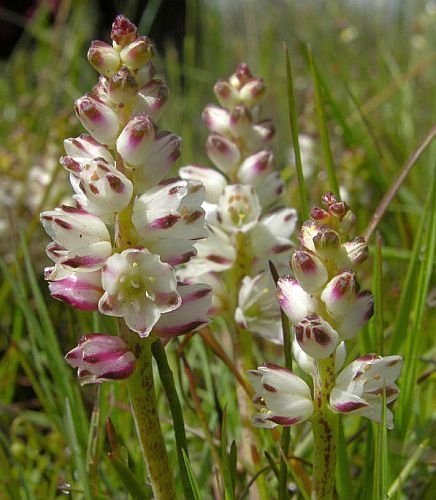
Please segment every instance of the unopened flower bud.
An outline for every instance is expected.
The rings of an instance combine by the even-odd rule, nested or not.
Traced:
[[[329,205],[328,210],[329,214],[334,217],[341,221],[344,217],[348,210],[347,204],[344,202],[337,202]]]
[[[232,111],[230,115],[229,123],[229,127],[230,131],[233,136],[238,138],[247,136],[250,132],[252,127],[252,119],[250,111],[244,106],[236,106]]]
[[[230,76],[229,81],[238,91],[241,87],[254,78],[247,64],[245,63],[240,63],[237,67],[235,73]]]
[[[249,150],[254,152],[262,148],[266,145],[270,143],[275,133],[275,128],[271,120],[264,120],[253,125],[248,137],[244,138],[247,146]]]
[[[341,316],[349,313],[354,305],[357,291],[358,291],[358,285],[356,281],[354,273],[351,271],[344,271],[336,276],[331,280],[329,282],[321,293],[321,300],[325,303],[328,310],[333,316],[337,315]]]
[[[238,178],[242,183],[255,185],[258,177],[263,177],[273,169],[273,152],[266,150],[261,150],[261,151],[246,158],[238,169]]]
[[[264,95],[266,91],[266,87],[264,82],[261,78],[256,78],[249,82],[244,85],[240,90],[240,98],[244,105],[250,108],[254,106],[260,102]]]
[[[119,128],[119,122],[116,113],[109,107],[103,103],[89,96],[86,95],[76,100],[74,105],[76,114],[84,127],[97,141],[107,145],[113,145],[118,134]]]
[[[83,134],[78,137],[64,140],[64,147],[67,155],[77,162],[78,162],[99,157],[110,163],[114,162],[113,158],[106,146],[103,145],[98,142],[90,135]]]
[[[316,251],[321,257],[326,258],[333,258],[338,252],[340,248],[341,243],[340,238],[337,232],[330,228],[326,226],[322,226],[317,234],[313,237],[313,241]]]
[[[219,103],[223,106],[227,108],[232,108],[240,102],[239,94],[232,84],[231,86],[230,81],[224,80],[220,80],[215,84],[214,89],[215,94]]]
[[[318,224],[321,225],[328,225],[330,218],[328,212],[318,207],[313,207],[310,214],[312,219]]]
[[[346,251],[349,260],[352,265],[357,265],[363,263],[367,259],[368,255],[368,246],[365,238],[361,236],[357,236],[351,241],[347,242],[342,245]]]
[[[329,323],[319,316],[315,314],[306,317],[294,326],[296,338],[299,345],[304,352],[315,359],[322,359],[331,355],[338,345],[339,340],[339,336],[337,332]]]
[[[227,134],[229,130],[229,122],[230,116],[228,111],[218,106],[214,105],[207,105],[202,114],[202,118],[206,125],[211,131],[216,132],[220,134]]]
[[[372,294],[369,290],[363,290],[358,293],[353,305],[348,313],[339,320],[338,331],[342,339],[347,340],[353,337],[364,327],[374,314],[374,298]]]
[[[81,385],[92,383],[100,383],[108,381],[125,379],[131,375],[135,369],[136,361],[134,354],[129,350],[126,344],[120,337],[103,334],[92,334],[81,337],[78,346],[69,352],[65,357],[67,363],[74,368],[78,368],[78,377]]]
[[[118,70],[120,66],[120,57],[117,51],[111,46],[101,41],[92,41],[87,56],[90,63],[100,74],[108,78],[112,77]]]
[[[123,47],[132,42],[137,38],[137,29],[136,25],[123,15],[117,15],[112,25],[111,37],[114,42],[116,48]]]
[[[240,152],[236,144],[229,139],[217,134],[213,134],[208,137],[206,144],[206,152],[210,160],[221,170],[226,173],[231,173],[233,169],[237,166],[240,160]]]
[[[193,165],[189,165],[179,169],[179,174],[182,179],[191,180],[198,180],[202,182],[205,188],[205,201],[209,203],[216,204],[227,183],[225,177],[220,173],[214,169]]]
[[[148,37],[144,36],[140,36],[128,45],[121,50],[120,55],[122,63],[129,67],[130,69],[135,70],[140,68],[147,64],[153,55],[153,47],[151,41]]]
[[[298,238],[300,245],[313,252],[317,251],[316,250],[313,242],[313,238],[317,235],[319,230],[319,226],[312,220],[308,220],[303,223]]]
[[[132,75],[127,67],[124,66],[110,79],[108,93],[110,97],[114,102],[119,103],[123,103],[127,101],[134,96],[137,89],[136,81]]]
[[[104,76],[100,75],[98,83],[93,86],[92,91],[90,95],[96,100],[110,106],[111,104],[111,99],[109,95],[109,80]]]
[[[356,224],[357,220],[357,218],[355,214],[350,210],[348,210],[342,220],[339,226],[340,233],[341,232],[344,236],[348,236],[348,235],[354,228]]]
[[[321,260],[317,257],[305,251],[298,250],[294,252],[291,261],[294,274],[300,284],[306,292],[313,294],[319,291],[328,280],[328,272]]]
[[[337,203],[337,199],[335,195],[331,192],[328,192],[324,194],[321,199],[323,204],[324,205],[328,207],[332,204]]]
[[[151,61],[146,64],[146,65],[139,69],[135,72],[135,80],[137,84],[138,88],[140,88],[147,84],[155,75],[156,72],[154,67]]]
[[[164,81],[156,79],[151,80],[138,91],[133,108],[133,114],[148,114],[154,121],[159,117],[160,113],[168,98],[168,88]]]

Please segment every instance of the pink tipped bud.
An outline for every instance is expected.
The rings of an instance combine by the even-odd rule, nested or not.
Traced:
[[[267,174],[273,170],[273,155],[272,151],[262,150],[259,152],[250,156],[244,160],[238,170],[238,179],[243,183],[256,185],[256,181],[260,178],[263,178]]]
[[[135,79],[138,86],[140,88],[146,84],[154,77],[156,72],[154,67],[151,61],[135,72]]]
[[[101,41],[92,41],[87,56],[91,65],[102,75],[109,78],[113,76],[118,70],[120,66],[120,57],[117,51],[111,46]]]
[[[230,173],[239,163],[240,159],[240,152],[236,144],[229,139],[219,135],[212,134],[208,138],[206,144],[206,152],[209,158],[218,168],[226,173]]]
[[[366,324],[370,320],[374,313],[374,298],[372,294],[369,290],[362,290],[357,296],[349,313],[342,318],[339,324],[338,330],[342,339],[347,340],[355,336]]]
[[[146,114],[150,116],[155,120],[159,117],[160,113],[168,98],[168,88],[164,81],[156,79],[151,80],[139,90],[133,108],[133,114]]]
[[[328,207],[332,204],[337,203],[337,199],[335,195],[331,192],[328,192],[324,194],[321,199],[323,204],[324,205]]]
[[[358,265],[362,263],[367,259],[368,255],[368,246],[364,237],[360,236],[356,236],[352,241],[347,242],[343,244],[343,248],[346,250],[349,260],[352,265]]]
[[[214,89],[215,94],[218,100],[221,105],[227,108],[231,108],[240,102],[239,94],[235,88],[231,85],[229,81],[225,80],[220,80],[215,84]]]
[[[156,137],[156,126],[150,117],[145,115],[137,115],[132,118],[125,127],[119,136],[117,142],[117,150],[125,162],[132,166],[140,166],[146,159],[144,153]]]
[[[292,268],[295,276],[306,292],[313,294],[319,291],[322,286],[328,281],[328,275],[327,270],[321,260],[317,257],[305,251],[298,250],[294,252],[291,260]]]
[[[344,217],[348,210],[347,204],[344,202],[336,202],[338,203],[333,203],[329,205],[328,210],[329,214],[334,217],[341,221]]]
[[[123,103],[127,101],[134,96],[137,89],[136,81],[132,75],[127,67],[122,67],[111,79],[109,85],[108,93],[110,97],[114,102],[119,103]]]
[[[111,37],[117,46],[123,47],[132,42],[137,38],[137,29],[136,25],[123,15],[117,15],[112,25]]]
[[[330,228],[326,226],[322,226],[317,234],[313,237],[313,241],[316,251],[321,257],[326,258],[332,258],[337,255],[340,248],[341,243],[340,238],[337,232]]]
[[[319,226],[312,220],[308,220],[303,223],[298,238],[300,245],[311,251],[315,252],[316,250],[313,242],[313,238],[317,235],[319,230]]]
[[[244,104],[246,106],[250,108],[254,106],[259,103],[262,99],[266,91],[266,87],[264,81],[260,79],[254,79],[243,86],[240,90],[240,98]]]
[[[237,67],[235,73],[230,76],[229,80],[232,86],[239,90],[243,86],[253,79],[253,76],[247,64],[245,63],[240,63]]]
[[[100,75],[98,83],[93,86],[92,90],[90,95],[96,100],[110,106],[111,103],[108,91],[109,91],[109,83],[108,79],[104,76]]]
[[[356,224],[357,220],[357,218],[355,214],[350,210],[348,210],[342,220],[339,227],[340,232],[345,236],[347,236],[354,228]]]
[[[275,133],[275,129],[272,121],[268,120],[263,121],[258,123],[253,126],[251,131],[250,136],[245,138],[248,147],[250,151],[256,151],[260,149],[266,145],[270,143]]]
[[[135,70],[140,68],[147,64],[153,55],[153,47],[151,41],[148,37],[144,36],[140,36],[131,43],[123,48],[120,53],[122,63],[129,67],[130,69]]]
[[[326,286],[321,294],[321,300],[325,303],[328,310],[333,316],[341,316],[349,313],[354,306],[358,285],[353,272],[351,271],[344,271],[333,278]]]
[[[65,359],[73,368],[78,368],[78,377],[81,385],[92,383],[100,383],[115,380],[120,380],[128,378],[133,372],[135,368],[136,362],[135,356],[128,348],[125,342],[119,337],[102,334],[92,334],[81,337],[78,346],[66,354]]]
[[[315,359],[322,359],[331,355],[338,345],[339,339],[338,333],[333,329],[329,323],[319,316],[315,314],[307,317],[294,326],[297,341],[302,350],[308,355]]]
[[[99,157],[111,163],[115,162],[107,147],[99,143],[91,135],[83,134],[75,138],[69,138],[64,141],[64,146],[66,154],[76,161],[79,161],[85,159],[91,159]]]
[[[232,111],[230,115],[229,123],[229,127],[230,131],[233,136],[238,138],[247,136],[251,132],[252,124],[252,119],[250,111],[246,107],[242,106],[236,106]]]
[[[74,105],[76,114],[84,127],[100,143],[108,145],[113,145],[119,130],[119,123],[118,118],[113,110],[103,103],[89,96],[86,95],[76,100]]]
[[[317,224],[324,225],[328,225],[330,218],[329,213],[324,210],[321,208],[317,207],[313,207],[311,211],[311,217]]]
[[[224,134],[228,133],[229,129],[229,123],[230,117],[228,112],[224,109],[214,105],[208,105],[204,110],[202,114],[202,118],[206,125],[211,131],[216,132],[220,134]]]

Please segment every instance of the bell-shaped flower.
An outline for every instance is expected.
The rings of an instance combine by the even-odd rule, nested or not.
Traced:
[[[100,101],[95,99],[89,95],[85,95],[75,101],[74,106],[76,114],[84,127],[97,141],[103,144],[111,146],[115,143],[120,127],[118,116],[109,106]]]
[[[81,134],[79,137],[66,139],[64,142],[64,146],[67,156],[62,158],[61,162],[66,169],[68,164],[68,170],[75,170],[76,172],[80,172],[81,166],[84,163],[95,158],[102,158],[109,163],[114,164],[114,160],[107,147],[94,139],[91,135]]]
[[[78,369],[78,377],[81,385],[127,379],[133,372],[136,365],[136,359],[133,353],[128,348],[126,344],[120,337],[103,334],[90,334],[82,337],[77,346],[66,354],[65,359],[70,366]]]
[[[252,278],[246,275],[242,281],[238,296],[238,306],[235,312],[235,321],[245,329],[277,344],[283,344],[283,337],[280,310],[275,297],[275,286],[270,272],[263,272]]]
[[[119,54],[112,46],[101,41],[92,41],[87,56],[90,63],[101,75],[110,78],[117,72],[120,67],[120,63],[121,63]]]
[[[202,114],[202,118],[208,128],[213,132],[220,134],[226,135],[229,131],[229,127],[230,115],[228,111],[216,105],[210,104],[204,110]]]
[[[135,202],[133,210],[132,221],[139,234],[143,237],[143,243],[154,253],[161,255],[161,259],[166,262],[179,264],[188,260],[195,252],[192,243],[206,236],[204,211],[201,207],[204,197],[204,188],[200,181],[188,181],[181,179],[172,179],[147,191],[139,198]]]
[[[226,108],[230,109],[240,102],[240,95],[238,90],[227,80],[222,79],[218,81],[214,86],[214,92],[217,99],[222,106]]]
[[[180,149],[181,141],[179,137],[174,134],[164,131],[157,133],[155,123],[146,115],[137,115],[132,118],[125,127],[117,139],[116,147],[123,160],[134,173],[135,182],[141,191],[157,184],[166,174],[172,165],[180,155]]]
[[[138,90],[134,104],[132,113],[135,115],[141,114],[145,114],[149,116],[154,120],[158,119],[163,108],[168,98],[168,88],[163,80],[153,79],[146,83],[143,87]]]
[[[392,356],[382,357],[376,354],[370,354],[357,359],[340,372],[330,396],[330,407],[337,412],[364,416],[377,422],[381,422],[383,410],[383,393],[385,393],[387,405],[399,396],[399,388],[394,382],[400,375],[403,362],[401,356]],[[386,424],[389,429],[393,429],[393,416],[391,410],[386,408]]]
[[[217,218],[222,227],[231,232],[247,232],[255,226],[259,218],[261,212],[261,208],[256,194],[252,186],[239,184],[227,185],[218,201]]]
[[[258,414],[254,416],[253,420],[255,425],[265,426],[262,424],[270,422],[280,425],[287,426],[302,422],[310,418],[314,412],[312,398],[309,386],[299,377],[294,374],[290,371],[274,364],[267,363],[257,369],[249,371],[249,378],[256,392],[253,401],[261,408],[262,404],[266,408]]]
[[[100,268],[112,251],[109,231],[100,218],[84,210],[64,205],[61,208],[41,213],[41,221],[45,230],[55,242],[48,245],[47,250],[48,256],[56,263],[76,268],[85,266],[89,270]]]
[[[296,250],[292,257],[291,263],[294,274],[300,284],[308,293],[315,294],[324,286],[328,279],[328,272],[321,259],[320,259],[315,255],[303,250]]]
[[[294,277],[288,275],[279,278],[277,285],[277,299],[280,306],[293,324],[297,324],[306,317],[316,312],[317,302],[310,294],[305,291]]]
[[[103,293],[101,282],[101,275],[100,271],[83,271],[82,269],[74,270],[61,265],[44,269],[45,279],[49,281],[49,290],[52,297],[59,300],[66,302],[76,309],[82,310],[93,311],[98,310],[98,303]]]
[[[313,376],[316,372],[316,363],[314,358],[305,353],[305,352],[300,346],[295,336],[292,341],[292,352],[295,360],[299,367],[306,373]],[[337,373],[343,366],[345,361],[346,355],[346,349],[345,342],[340,342],[336,348],[335,357],[335,372]]]
[[[181,298],[181,304],[177,309],[162,315],[156,324],[153,329],[153,333],[163,339],[168,340],[174,337],[194,331],[208,324],[208,312],[211,306],[212,288],[205,284],[186,284],[178,283],[177,290]]]
[[[342,316],[350,313],[355,303],[358,287],[354,272],[350,271],[343,271],[330,280],[322,291],[320,298],[325,304],[330,314],[335,317],[338,316]]]
[[[101,158],[96,158],[81,165],[81,169],[78,173],[75,169],[70,169],[67,163],[63,162],[65,168],[71,172],[71,181],[73,188],[77,194],[84,195],[85,199],[81,204],[87,211],[97,215],[113,214],[119,212],[125,208],[129,203],[133,193],[133,184],[123,173],[118,170],[111,164]]]
[[[212,204],[216,204],[222,192],[227,184],[225,177],[219,172],[211,168],[194,165],[188,165],[179,169],[179,174],[182,179],[191,180],[197,180],[201,181],[205,188],[205,202]]]
[[[241,155],[238,147],[232,140],[221,135],[215,134],[210,134],[206,143],[206,152],[209,158],[215,165],[220,170],[227,174],[231,174],[234,168],[239,164]]]
[[[301,321],[294,325],[295,337],[302,350],[309,356],[315,359],[322,359],[331,355],[335,350],[339,341],[339,336],[337,331],[326,321],[317,314],[312,314],[302,319]]]
[[[176,288],[175,272],[169,265],[161,262],[159,256],[151,254],[147,249],[129,249],[119,253],[115,253],[108,259],[102,270],[102,286],[105,291],[99,302],[99,309],[101,313],[113,316],[123,317],[128,327],[138,333],[140,337],[147,337],[162,314],[174,310],[180,306],[181,300]]]

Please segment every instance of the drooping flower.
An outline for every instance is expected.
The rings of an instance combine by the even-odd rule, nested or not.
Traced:
[[[337,412],[364,416],[377,422],[381,422],[383,409],[383,392],[386,396],[386,405],[392,402],[399,396],[399,388],[394,382],[400,375],[403,362],[401,356],[396,355],[383,357],[375,354],[370,354],[357,359],[340,372],[330,396],[330,407]],[[390,409],[386,407],[386,424],[389,429],[393,429],[393,416]]]
[[[271,363],[267,363],[256,370],[249,371],[249,377],[256,393],[253,399],[253,401],[260,411],[252,417],[254,425],[262,427],[273,427],[276,425],[282,425],[286,426],[300,423],[310,418],[314,411],[312,398],[309,386],[299,377],[286,369]]]
[[[134,371],[136,364],[135,356],[120,337],[103,334],[89,334],[82,337],[77,346],[66,354],[65,358],[68,364],[74,368],[78,368],[78,377],[81,385],[117,380],[121,380],[129,377]]]

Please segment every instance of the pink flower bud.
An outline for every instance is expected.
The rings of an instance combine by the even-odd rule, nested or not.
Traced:
[[[245,63],[240,63],[237,67],[235,73],[230,76],[229,81],[234,88],[239,89],[253,79],[253,76],[247,64]]]
[[[252,127],[252,119],[250,111],[246,107],[238,105],[231,111],[229,121],[229,129],[232,135],[237,138],[243,138],[247,136],[251,133]]]
[[[86,95],[76,100],[74,105],[76,114],[84,127],[98,142],[108,145],[113,145],[118,134],[119,128],[119,123],[117,115],[113,110],[103,103]]]
[[[120,337],[103,334],[92,334],[86,335],[81,338],[77,347],[67,353],[64,360],[74,368],[78,368],[78,377],[81,385],[92,383],[100,383],[115,380],[120,380],[128,378],[134,371],[136,364],[136,360],[134,354],[130,351],[125,343]]]
[[[144,36],[140,36],[121,50],[120,55],[123,64],[129,67],[129,69],[135,70],[140,68],[147,64],[153,55],[153,47],[151,41],[148,37]]]
[[[62,266],[58,266],[45,269],[46,280],[49,280],[49,290],[52,297],[59,300],[66,302],[76,309],[90,311],[94,311],[98,310],[98,303],[103,291],[101,284],[101,275],[100,271],[89,272],[80,270],[74,271]]]
[[[117,51],[111,46],[101,41],[92,41],[87,56],[90,63],[101,75],[110,78],[117,72],[120,66],[120,57]]]
[[[321,208],[317,207],[313,207],[310,214],[312,218],[317,224],[322,225],[328,225],[330,220],[330,216],[328,212],[327,212]]]
[[[139,69],[135,72],[135,80],[137,84],[138,88],[140,88],[147,84],[155,75],[155,69],[151,61],[146,64],[146,65]]]
[[[240,152],[236,144],[229,139],[219,135],[213,134],[208,137],[206,144],[206,152],[210,160],[221,170],[226,173],[230,173],[238,164],[240,160]]]
[[[256,78],[249,82],[244,85],[240,90],[240,98],[244,104],[246,106],[250,108],[254,106],[259,103],[262,99],[266,91],[266,87],[263,80],[259,78]]]
[[[321,199],[322,199],[323,206],[324,205],[328,207],[333,204],[337,203],[337,199],[335,195],[332,192],[328,192],[324,194]]]
[[[239,94],[235,88],[231,85],[229,81],[225,80],[220,80],[215,84],[214,89],[215,94],[219,103],[223,106],[227,108],[231,108],[237,104],[240,100]]]
[[[291,262],[293,271],[296,278],[305,291],[309,293],[314,294],[318,292],[328,280],[328,272],[321,260],[317,257],[305,251],[298,250],[293,253]]]
[[[211,305],[212,289],[208,285],[202,284],[187,285],[179,283],[177,289],[182,301],[180,307],[175,310],[162,315],[153,330],[154,334],[164,339],[167,339],[194,331],[208,324],[208,312]]]
[[[219,134],[224,134],[228,133],[229,129],[229,123],[230,117],[229,112],[222,108],[215,105],[208,105],[204,110],[202,114],[202,118],[210,130]]]
[[[64,147],[67,155],[70,156],[72,161],[82,161],[86,159],[93,159],[98,157],[102,158],[108,162],[113,164],[114,162],[113,158],[106,146],[103,145],[98,142],[90,135],[83,134],[78,137],[66,139],[64,142]]]
[[[341,316],[350,313],[354,305],[358,288],[354,273],[351,271],[344,271],[336,276],[331,280],[329,282],[321,293],[321,299],[325,304],[330,314],[334,316]]]
[[[116,144],[117,150],[126,164],[135,170],[136,179],[141,189],[154,185],[162,179],[179,156],[180,152],[181,141],[179,137],[174,134],[164,131],[156,134],[156,127],[151,118],[145,115],[137,115],[132,118],[123,130],[119,136]]]
[[[356,224],[357,220],[357,218],[355,214],[350,210],[348,210],[342,220],[340,224],[339,229],[343,235],[347,236],[354,228]]]
[[[124,103],[134,96],[136,92],[137,88],[136,82],[134,78],[131,74],[128,68],[122,67],[110,80],[109,84],[108,93],[110,97],[114,102],[119,103]]]
[[[313,241],[316,251],[321,257],[326,258],[333,258],[338,255],[341,243],[340,237],[337,232],[330,228],[326,226],[321,226],[318,233],[313,237]]]
[[[259,152],[250,156],[244,160],[238,170],[238,179],[245,184],[255,184],[256,177],[263,177],[273,169],[273,152],[266,150],[262,150]]]
[[[137,38],[137,29],[136,25],[123,15],[117,15],[112,25],[111,37],[117,46],[123,47],[132,42]]]
[[[337,331],[333,329],[329,323],[319,316],[315,314],[306,317],[294,326],[297,341],[302,350],[308,355],[315,359],[322,359],[331,355],[338,345],[339,339]]]
[[[164,81],[155,79],[156,80],[151,80],[137,92],[137,97],[133,106],[133,114],[148,114],[154,121],[159,117],[160,113],[168,98],[168,88]]]
[[[289,318],[292,323],[296,324],[306,317],[312,314],[316,311],[316,300],[312,298],[310,294],[305,291],[294,277],[288,275],[280,278],[277,284],[277,298],[281,308]]]

